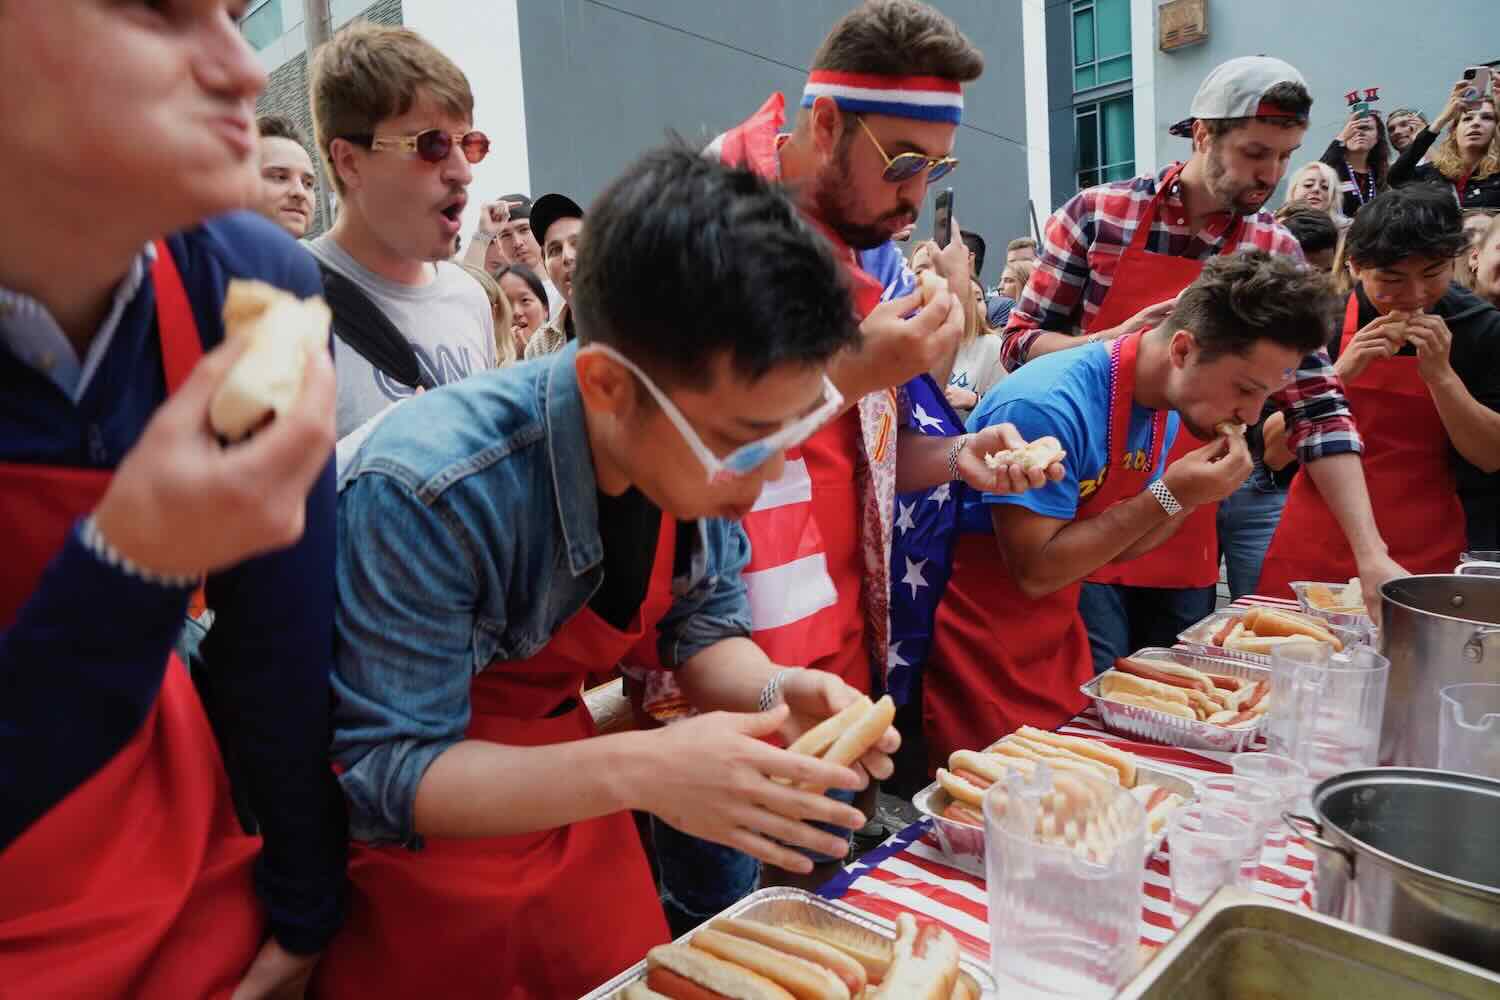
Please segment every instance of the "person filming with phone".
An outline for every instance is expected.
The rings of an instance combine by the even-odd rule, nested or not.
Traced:
[[[1500,208],[1500,136],[1497,132],[1497,109],[1491,69],[1486,66],[1468,68],[1452,89],[1442,112],[1433,122],[1419,132],[1389,171],[1389,181],[1394,187],[1416,181],[1438,182],[1452,187],[1462,209]],[[1427,155],[1430,162],[1421,162]]]

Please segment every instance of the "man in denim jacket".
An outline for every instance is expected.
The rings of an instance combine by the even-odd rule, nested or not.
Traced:
[[[573,300],[579,339],[557,354],[428,393],[404,404],[375,430],[345,477],[339,513],[335,755],[350,806],[356,897],[348,929],[319,968],[323,995],[415,995],[425,986],[511,997],[579,995],[669,937],[629,810],[649,811],[678,828],[795,871],[811,867],[794,846],[825,852],[841,845],[805,820],[857,827],[863,817],[820,792],[864,785],[867,775],[770,746],[762,737],[793,738],[854,700],[855,690],[825,671],[778,668],[749,638],[749,609],[740,575],[749,545],[737,520],[752,508],[763,482],[781,474],[783,452],[827,421],[843,402],[824,374],[828,358],[856,337],[849,297],[833,256],[784,195],[763,180],[676,148],[646,154],[592,205],[578,259]],[[638,642],[649,642],[703,716],[666,729],[596,737],[577,696],[584,673],[609,669]],[[898,737],[890,730],[863,763],[870,775],[887,776]]]

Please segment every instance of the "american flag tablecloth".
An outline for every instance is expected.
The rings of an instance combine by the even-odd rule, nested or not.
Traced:
[[[983,880],[953,867],[941,850],[930,821],[925,819],[901,831],[845,869],[818,891],[824,896],[890,920],[905,909],[946,925],[968,952],[986,961],[990,952],[986,889]],[[1126,750],[1158,767],[1191,779],[1230,771],[1228,754],[1211,751],[1192,751],[1130,740],[1105,732],[1092,706],[1058,730],[1063,733],[1094,738]],[[1169,843],[1164,843],[1146,865],[1141,930],[1141,943],[1158,947],[1172,937]],[[1264,895],[1310,907],[1310,885],[1315,858],[1305,845],[1294,839],[1286,847],[1284,863],[1273,865],[1262,863],[1256,889]],[[1296,607],[1296,603],[1252,596],[1235,603]],[[1251,749],[1265,749],[1260,740]]]

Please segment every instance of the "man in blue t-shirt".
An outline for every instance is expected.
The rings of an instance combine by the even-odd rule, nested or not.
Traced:
[[[1033,444],[1050,435],[1065,454],[1063,479],[1023,494],[971,497],[963,512],[950,581],[939,610],[925,677],[924,708],[930,765],[941,766],[954,749],[982,747],[1023,724],[1054,729],[1083,705],[1078,689],[1093,673],[1088,639],[1076,602],[1081,581],[1107,564],[1136,557],[1167,540],[1195,506],[1219,500],[1236,490],[1252,467],[1239,425],[1257,418],[1265,397],[1291,377],[1302,355],[1325,342],[1334,303],[1326,279],[1286,259],[1255,252],[1215,259],[1185,292],[1168,320],[1149,331],[1105,344],[1045,356],[1023,367],[985,396],[967,423],[971,433],[998,422],[1010,422]],[[1163,467],[1179,425],[1212,442]]]

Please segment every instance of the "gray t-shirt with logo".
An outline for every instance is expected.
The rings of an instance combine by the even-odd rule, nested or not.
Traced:
[[[471,276],[450,262],[437,262],[435,280],[423,286],[411,286],[392,282],[366,269],[326,234],[303,244],[326,265],[352,280],[411,342],[420,366],[436,385],[444,385],[497,366],[493,314],[485,292]],[[394,403],[411,396],[415,391],[378,370],[352,348],[335,337],[334,356],[337,378],[337,434],[341,439]]]

